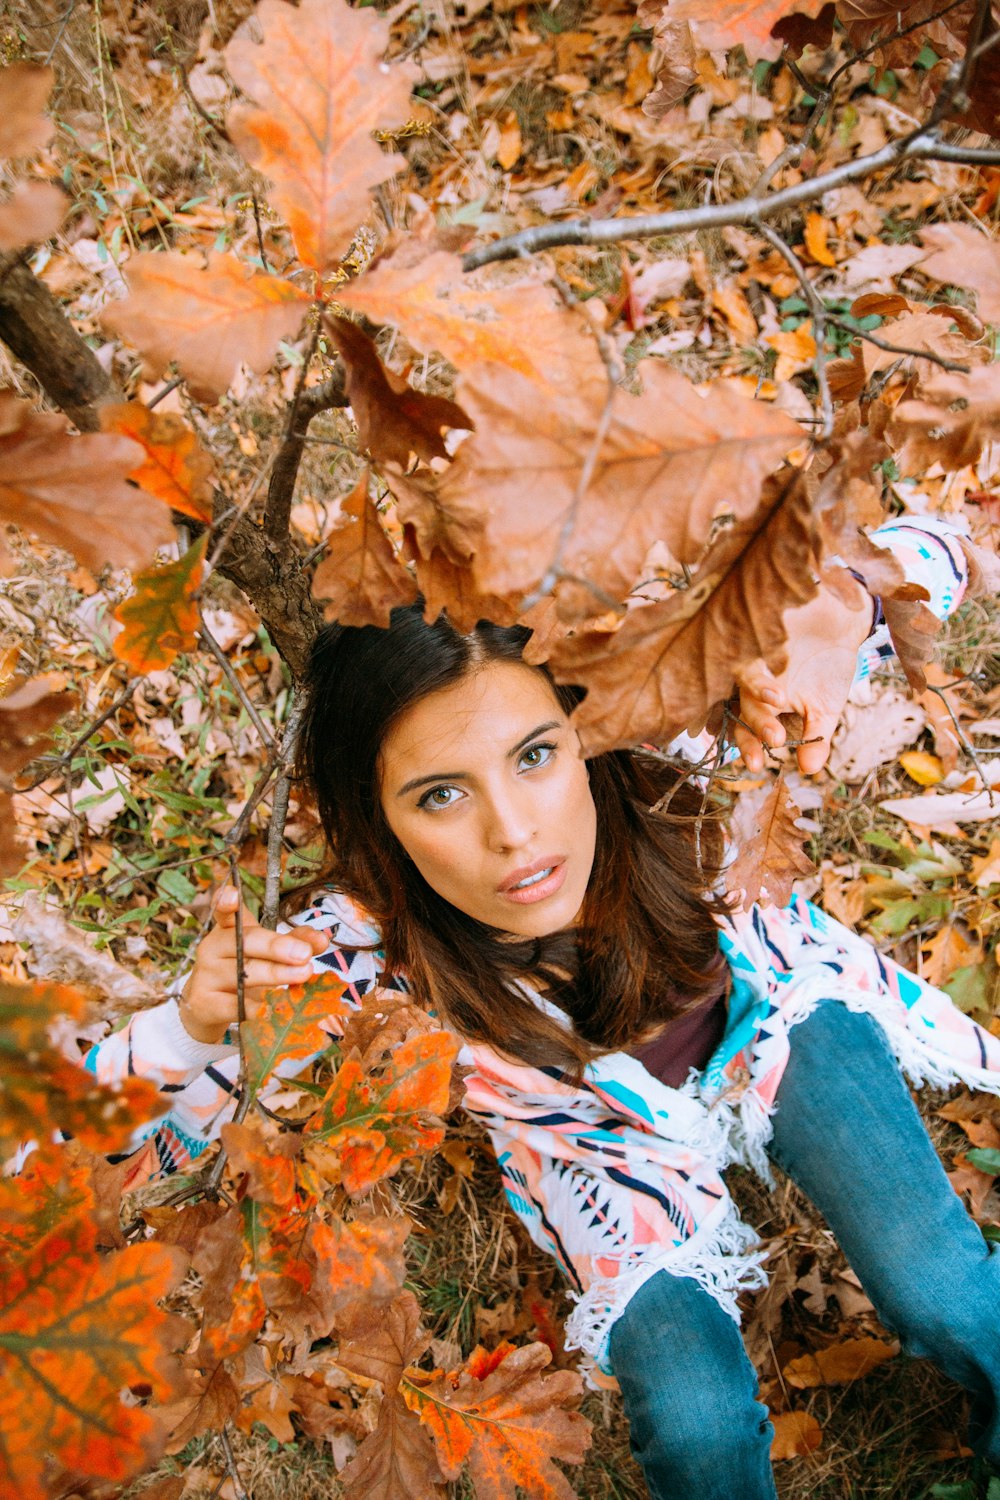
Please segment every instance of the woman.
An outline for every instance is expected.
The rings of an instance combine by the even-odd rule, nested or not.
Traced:
[[[719,1173],[737,1159],[768,1175],[775,1160],[822,1210],[883,1319],[910,1352],[929,1356],[972,1393],[971,1440],[982,1455],[1000,1464],[1000,1263],[948,1184],[896,1062],[914,1079],[1000,1090],[1000,1045],[932,990],[805,902],[733,916],[711,892],[718,869],[697,860],[690,826],[701,799],[678,787],[665,814],[650,811],[671,780],[661,763],[637,751],[583,759],[570,717],[575,695],[520,658],[527,632],[481,625],[467,637],[413,609],[396,610],[389,632],[330,627],[317,642],[301,756],[331,846],[333,886],[297,917],[293,933],[269,934],[244,917],[248,983],[253,990],[333,969],[357,1001],[369,988],[415,989],[465,1041],[466,1105],[490,1130],[509,1200],[535,1241],[559,1259],[577,1300],[566,1340],[618,1379],[652,1496],[771,1500],[770,1424],[738,1332],[737,1293],[766,1283],[753,1233],[741,1223]],[[155,1133],[166,1170],[198,1152],[225,1116],[234,1075],[234,893],[227,891],[180,1000],[140,1015],[91,1054],[95,1072],[108,1079],[130,1068],[155,1076],[172,1095],[171,1117]],[[748,764],[760,761],[760,739],[781,740],[776,711],[804,708],[822,743],[799,752],[809,770],[825,755],[831,720],[871,616],[827,603],[797,618],[789,669],[778,682],[759,670],[743,690],[741,746]],[[894,548],[943,614],[959,600],[965,577],[962,548],[945,527],[926,521],[885,528],[878,540]]]

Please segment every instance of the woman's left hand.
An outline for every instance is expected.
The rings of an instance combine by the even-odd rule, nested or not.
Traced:
[[[753,663],[739,676],[739,715],[743,723],[734,727],[733,736],[749,772],[763,770],[767,750],[783,746],[788,736],[778,714],[798,713],[804,725],[796,752],[799,769],[806,774],[818,771],[825,763],[856,672],[858,649],[871,631],[873,605],[871,597],[858,585],[856,605],[849,605],[823,583],[816,597],[804,605],[784,613],[788,633],[787,664],[781,675],[774,675],[762,660]]]

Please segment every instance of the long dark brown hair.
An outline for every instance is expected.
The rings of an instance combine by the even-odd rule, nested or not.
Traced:
[[[576,1076],[594,1056],[649,1040],[669,1021],[721,987],[722,963],[714,914],[721,905],[710,893],[721,854],[720,840],[701,818],[700,860],[696,857],[693,825],[704,812],[702,793],[677,782],[677,772],[641,751],[615,751],[587,761],[597,820],[595,859],[578,929],[547,938],[516,940],[467,915],[430,889],[387,825],[380,799],[380,750],[391,727],[410,706],[496,660],[519,662],[530,631],[481,622],[471,634],[460,634],[443,616],[428,626],[419,603],[393,610],[389,628],[327,626],[313,646],[297,773],[314,797],[329,846],[328,880],[360,904],[379,927],[388,972],[404,971],[417,993],[462,1035],[535,1066],[557,1067]],[[524,993],[523,982],[539,984],[574,1023],[569,1030]],[[582,695],[548,681],[567,714]],[[672,789],[668,812],[652,812],[652,807]]]

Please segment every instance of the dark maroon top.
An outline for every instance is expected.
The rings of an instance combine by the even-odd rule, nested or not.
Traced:
[[[679,1087],[685,1083],[691,1068],[702,1071],[723,1036],[727,1018],[727,990],[723,989],[718,995],[712,996],[668,1024],[662,1033],[644,1047],[630,1049],[632,1055],[642,1062],[648,1072],[670,1087]]]

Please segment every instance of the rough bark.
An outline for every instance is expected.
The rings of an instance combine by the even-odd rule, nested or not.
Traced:
[[[63,411],[82,431],[98,430],[97,408],[104,402],[120,399],[108,374],[66,317],[58,302],[16,253],[0,255],[0,338],[21,363],[34,375],[53,404]]]

